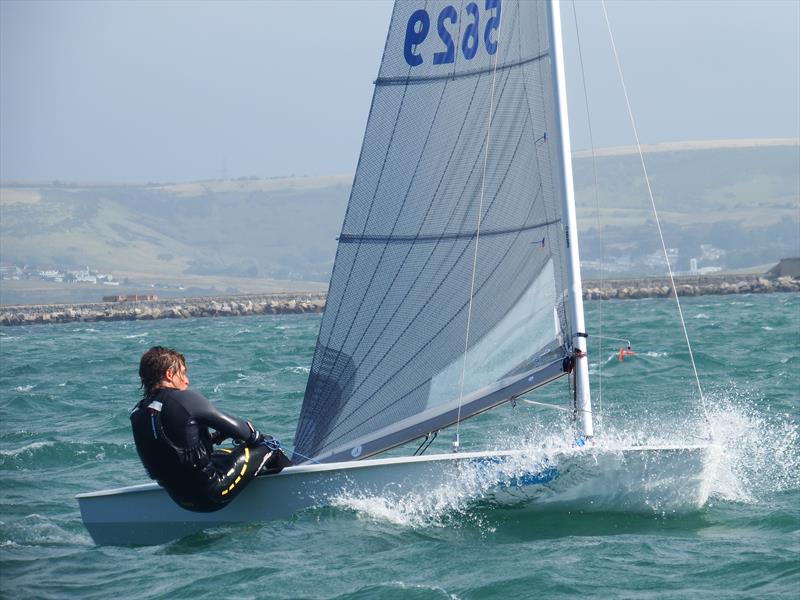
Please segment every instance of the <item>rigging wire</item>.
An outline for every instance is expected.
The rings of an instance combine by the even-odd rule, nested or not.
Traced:
[[[642,169],[661,244],[665,259],[671,284],[693,371],[701,402],[701,407],[712,435],[711,422],[699,377],[681,305],[675,284],[673,272],[671,267],[661,226],[643,155],[639,138],[622,70],[606,8],[605,0],[600,0],[603,11],[616,64],[627,108],[629,118],[635,139],[636,146]]]
[[[495,52],[487,123],[486,130],[484,160],[481,183],[481,187],[477,219],[470,290],[465,337],[465,345],[461,376],[455,438],[453,442],[454,449],[458,450],[460,443],[460,422],[468,351],[474,290],[480,234],[480,229],[485,191],[485,187],[489,150],[491,128],[494,106],[494,97],[497,69],[500,52],[500,40],[503,20],[501,12],[497,30],[497,47]]]
[[[577,13],[574,0],[570,3],[572,4],[581,76],[592,161],[592,167],[594,188],[595,211],[598,231],[600,236],[600,288],[604,288],[605,274],[605,254],[603,229],[601,225],[598,178],[597,173],[595,149],[585,73]],[[598,418],[599,430],[602,430],[603,418],[602,370],[603,366],[602,355],[603,319],[603,303],[600,301],[598,324],[599,328],[597,352],[598,368]]]
[[[315,464],[322,464],[321,462],[298,452],[294,449],[291,452],[292,456],[296,455],[302,458]]]
[[[562,406],[530,400],[522,398],[522,402],[529,405],[540,406],[557,410],[565,412],[572,412],[571,410]]]

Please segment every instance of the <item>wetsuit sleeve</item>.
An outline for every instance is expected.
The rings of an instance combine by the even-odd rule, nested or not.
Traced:
[[[230,416],[218,410],[208,399],[197,393],[186,389],[181,394],[181,402],[197,423],[213,429],[223,434],[225,439],[230,438],[247,441],[251,438],[253,432],[247,422],[241,419]]]

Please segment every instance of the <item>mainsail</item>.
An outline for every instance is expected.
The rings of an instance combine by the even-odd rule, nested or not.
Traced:
[[[492,0],[459,3],[421,0],[397,2],[393,13],[356,174],[339,242],[325,310],[295,436],[295,462],[361,459],[472,416],[563,374],[562,363],[571,350],[572,333],[564,303],[567,289],[566,247],[559,179],[561,157],[554,110],[551,51],[545,3]]]

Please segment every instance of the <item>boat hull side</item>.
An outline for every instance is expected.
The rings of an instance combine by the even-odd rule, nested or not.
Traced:
[[[182,509],[155,483],[79,495],[78,500],[84,524],[95,542],[102,545],[142,545],[159,544],[213,527],[286,518],[304,509],[329,505],[344,497],[379,497],[389,500],[422,498],[438,492],[455,490],[476,500],[488,499],[501,504],[523,504],[534,509],[557,509],[676,512],[695,509],[703,505],[708,497],[707,470],[713,455],[712,446],[680,447],[574,448],[547,456],[523,451],[466,453],[382,459],[290,467],[278,474],[255,478],[231,505],[212,513],[196,513]]]

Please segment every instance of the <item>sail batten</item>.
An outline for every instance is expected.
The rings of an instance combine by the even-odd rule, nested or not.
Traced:
[[[492,391],[512,373],[535,372],[548,355],[547,380],[559,375],[560,362],[569,354],[572,337],[564,309],[564,231],[557,177],[559,156],[550,147],[547,132],[554,129],[545,5],[541,2],[486,1],[484,8],[472,3],[456,8],[443,1],[396,3],[351,195],[340,236],[329,293],[295,437],[297,454],[319,460],[357,458],[378,452],[453,422],[449,407],[460,395],[460,381],[465,368],[462,414],[464,419],[508,399]],[[354,452],[359,440],[368,440],[369,449]],[[488,151],[487,122],[492,132]],[[444,33],[435,26],[444,21]]]
[[[378,86],[393,85],[411,85],[429,83],[445,80],[451,80],[461,78],[473,77],[494,72],[501,71],[541,60],[549,56],[549,52],[544,52],[533,56],[509,63],[486,67],[479,69],[465,71],[448,75],[395,77],[380,78],[375,80],[374,85]]]
[[[475,232],[467,232],[465,233],[453,233],[437,235],[420,235],[416,236],[406,235],[365,235],[359,236],[348,234],[341,235],[338,239],[340,243],[419,243],[461,239],[471,239],[475,237]],[[491,237],[501,235],[507,235],[532,230],[540,229],[560,223],[561,219],[520,227],[499,229],[484,231],[480,231],[480,237]]]

